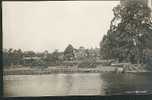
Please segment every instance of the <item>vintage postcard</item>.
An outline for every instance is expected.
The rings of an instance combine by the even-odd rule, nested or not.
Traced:
[[[129,95],[152,94],[152,0],[118,0],[116,1],[2,1],[3,49],[3,89],[5,97],[24,97],[51,96],[93,96]]]

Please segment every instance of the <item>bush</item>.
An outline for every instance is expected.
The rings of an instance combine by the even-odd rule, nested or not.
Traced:
[[[96,65],[96,60],[92,59],[85,59],[87,60],[83,60],[78,66],[80,68],[96,68],[97,64]]]

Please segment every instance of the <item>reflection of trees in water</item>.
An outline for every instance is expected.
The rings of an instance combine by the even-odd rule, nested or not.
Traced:
[[[66,94],[69,94],[72,89],[74,80],[73,79],[72,75],[74,74],[67,74],[65,78],[65,82],[68,83],[66,87],[67,89]]]
[[[108,74],[110,73],[106,73],[101,75],[101,79],[105,82],[105,87],[104,89],[107,95],[118,94],[124,94],[128,91],[146,91],[144,90],[150,91],[152,89],[151,84],[152,82],[151,73],[147,74],[149,73],[132,73],[118,74],[114,73]]]
[[[40,95],[38,96],[51,95],[57,95],[55,96],[64,95],[83,95],[87,94],[98,95],[113,95],[118,93],[122,94],[127,91],[148,91],[152,90],[152,85],[151,87],[152,81],[152,73],[129,73],[124,74],[108,73],[82,73],[77,73],[75,74],[61,74],[41,75],[31,75],[33,76],[27,75],[23,76],[25,75],[18,76],[14,75],[6,76],[4,77],[12,77],[10,78],[6,78],[8,79],[3,81],[5,81],[5,88],[10,94],[5,93],[5,95],[24,96],[32,95],[35,96]],[[32,89],[31,92],[27,90]]]

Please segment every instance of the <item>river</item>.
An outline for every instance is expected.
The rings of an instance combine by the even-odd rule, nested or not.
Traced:
[[[4,96],[57,96],[86,95],[112,95],[131,94],[151,94],[152,92],[152,74],[150,73],[127,73],[123,74],[119,73],[120,74],[112,73],[75,73],[71,74],[67,73],[69,74],[59,74],[39,75],[8,75],[4,76],[4,86],[3,84],[4,91]]]

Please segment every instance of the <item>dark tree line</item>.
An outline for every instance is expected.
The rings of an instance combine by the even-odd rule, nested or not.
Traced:
[[[16,50],[10,49],[6,52],[3,52],[3,63],[4,65],[8,65],[15,64],[13,65],[22,64],[23,53],[21,49]]]
[[[101,50],[101,56],[105,59],[118,59],[120,63],[121,62],[127,62],[136,63],[140,64],[145,62],[144,61],[146,58],[146,53],[145,55],[146,50],[152,50],[152,43],[151,45],[152,37],[152,28],[151,11],[149,7],[145,4],[142,3],[142,2],[134,0],[129,1],[131,2],[126,2],[126,4],[124,5],[119,5],[113,8],[114,17],[111,22],[110,27],[110,28],[107,33],[103,38],[103,39],[100,44]]]
[[[84,63],[83,65],[89,64],[89,66],[94,66],[90,64],[96,61],[94,60],[92,61],[91,59],[95,59],[97,55],[95,51],[96,50],[91,49],[91,53],[88,49],[83,48],[75,49],[70,43],[65,49],[63,52],[60,52],[56,49],[54,52],[50,53],[49,54],[47,50],[43,52],[39,53],[32,51],[23,51],[20,49],[16,50],[16,49],[3,50],[3,64],[4,66],[19,65],[35,67],[36,66],[45,66],[43,67],[52,66],[68,65],[70,66],[78,64],[79,61],[85,62]]]
[[[62,65],[64,61],[71,61],[75,60],[75,57],[74,52],[75,48],[70,44],[65,48],[64,52],[58,52],[58,50],[54,50],[52,53],[48,53],[47,51],[39,53],[37,53],[33,51],[22,51],[21,49],[15,50],[17,49],[10,49],[5,51],[4,49],[3,53],[3,65],[9,66],[12,65],[26,65],[35,66],[40,65],[44,66],[53,65]]]
[[[62,62],[60,61],[63,59],[59,58],[59,54],[60,54],[56,49],[54,52],[45,54],[44,52],[40,53],[37,53],[33,51],[22,51],[21,49],[15,50],[17,49],[10,49],[6,51],[3,51],[3,65],[9,66],[12,65],[33,65],[31,66],[38,65],[44,65],[42,66],[48,65],[52,65],[50,64],[54,65],[60,63],[58,62]]]

